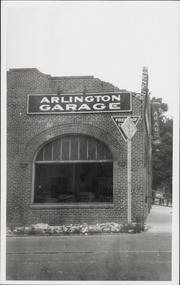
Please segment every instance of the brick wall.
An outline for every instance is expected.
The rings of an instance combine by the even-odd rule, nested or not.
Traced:
[[[7,96],[8,108],[7,118],[8,122],[7,142],[8,150],[7,181],[7,223],[10,225],[26,225],[39,222],[48,223],[52,225],[56,224],[86,222],[90,223],[114,221],[115,222],[123,222],[127,221],[127,145],[122,136],[114,124],[111,118],[112,115],[136,115],[141,116],[142,112],[141,107],[141,101],[133,95],[133,110],[131,114],[123,113],[77,114],[45,115],[47,114],[35,115],[27,115],[27,94],[55,94],[59,86],[62,93],[77,92],[82,93],[85,85],[87,92],[95,92],[118,91],[119,89],[111,84],[100,80],[91,76],[77,77],[53,77],[43,74],[36,69],[13,69],[8,72],[8,92]],[[32,204],[33,187],[32,182],[34,156],[41,145],[53,138],[64,134],[80,134],[89,135],[101,141],[108,146],[112,153],[113,157],[113,204],[109,205],[79,205],[67,206],[63,205],[51,207],[50,205],[46,206],[38,207]],[[133,138],[132,143],[132,214],[133,220],[140,218],[144,218],[145,209],[144,198],[145,177],[144,154],[144,142],[143,135],[144,129],[142,119],[140,119],[137,126],[138,131]]]

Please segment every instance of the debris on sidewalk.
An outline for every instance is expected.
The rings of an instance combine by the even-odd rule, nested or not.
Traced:
[[[7,233],[6,231],[7,236],[31,235],[61,235],[80,234],[85,235],[89,234],[108,233],[140,233],[148,230],[148,227],[138,223],[124,224],[120,224],[112,222],[108,222],[108,223],[97,224],[93,225],[88,225],[87,223],[79,224],[62,225],[56,226],[51,226],[47,224],[39,223],[24,227],[7,227]]]
[[[35,234],[46,234],[44,233],[48,232],[50,226],[47,224],[40,223],[36,224],[34,226],[34,224],[30,226],[30,232],[31,232]]]

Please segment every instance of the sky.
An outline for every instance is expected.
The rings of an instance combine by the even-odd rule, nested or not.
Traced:
[[[179,82],[179,3],[175,1],[111,1],[65,1],[29,1],[9,1],[9,3],[3,3],[4,18],[6,23],[6,69],[15,68],[36,68],[43,73],[58,76],[91,75],[102,80],[109,82],[122,89],[139,93],[141,91],[142,71],[143,66],[147,66],[149,71],[149,90],[152,97],[161,98],[169,107],[168,116],[172,117],[175,113],[178,104]]]

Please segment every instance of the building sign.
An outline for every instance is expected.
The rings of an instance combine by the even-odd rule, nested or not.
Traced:
[[[132,138],[136,132],[137,130],[136,126],[140,118],[140,116],[129,116],[131,117],[125,116],[112,116],[112,119],[120,132],[122,135],[125,141]]]
[[[27,114],[51,114],[74,113],[88,113],[111,112],[132,112],[132,96],[130,92],[123,91],[125,92],[117,92],[97,93],[75,94],[60,94],[59,96],[56,94],[48,95],[50,94],[32,94],[28,95]]]
[[[129,116],[121,126],[121,128],[124,132],[128,140],[131,140],[132,138],[135,134],[137,130],[136,126],[135,126],[130,117]]]
[[[160,132],[159,117],[159,104],[161,103],[157,102],[152,102],[152,135],[153,137],[152,142],[154,145],[158,145],[161,144]]]

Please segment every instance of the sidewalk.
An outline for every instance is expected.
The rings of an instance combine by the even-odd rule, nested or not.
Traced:
[[[150,213],[146,221],[146,224],[151,226],[149,232],[164,233],[172,233],[172,209],[171,207],[167,207],[155,205],[153,205]]]
[[[7,280],[26,280],[30,281],[37,280],[42,280],[46,281],[51,280],[74,280],[95,280],[104,281],[111,280],[118,281],[122,280],[143,281],[167,281],[171,280],[171,213],[172,208],[153,206],[146,224],[150,225],[151,229],[147,232],[136,234],[104,234],[81,236],[69,236],[13,237],[7,238]]]

